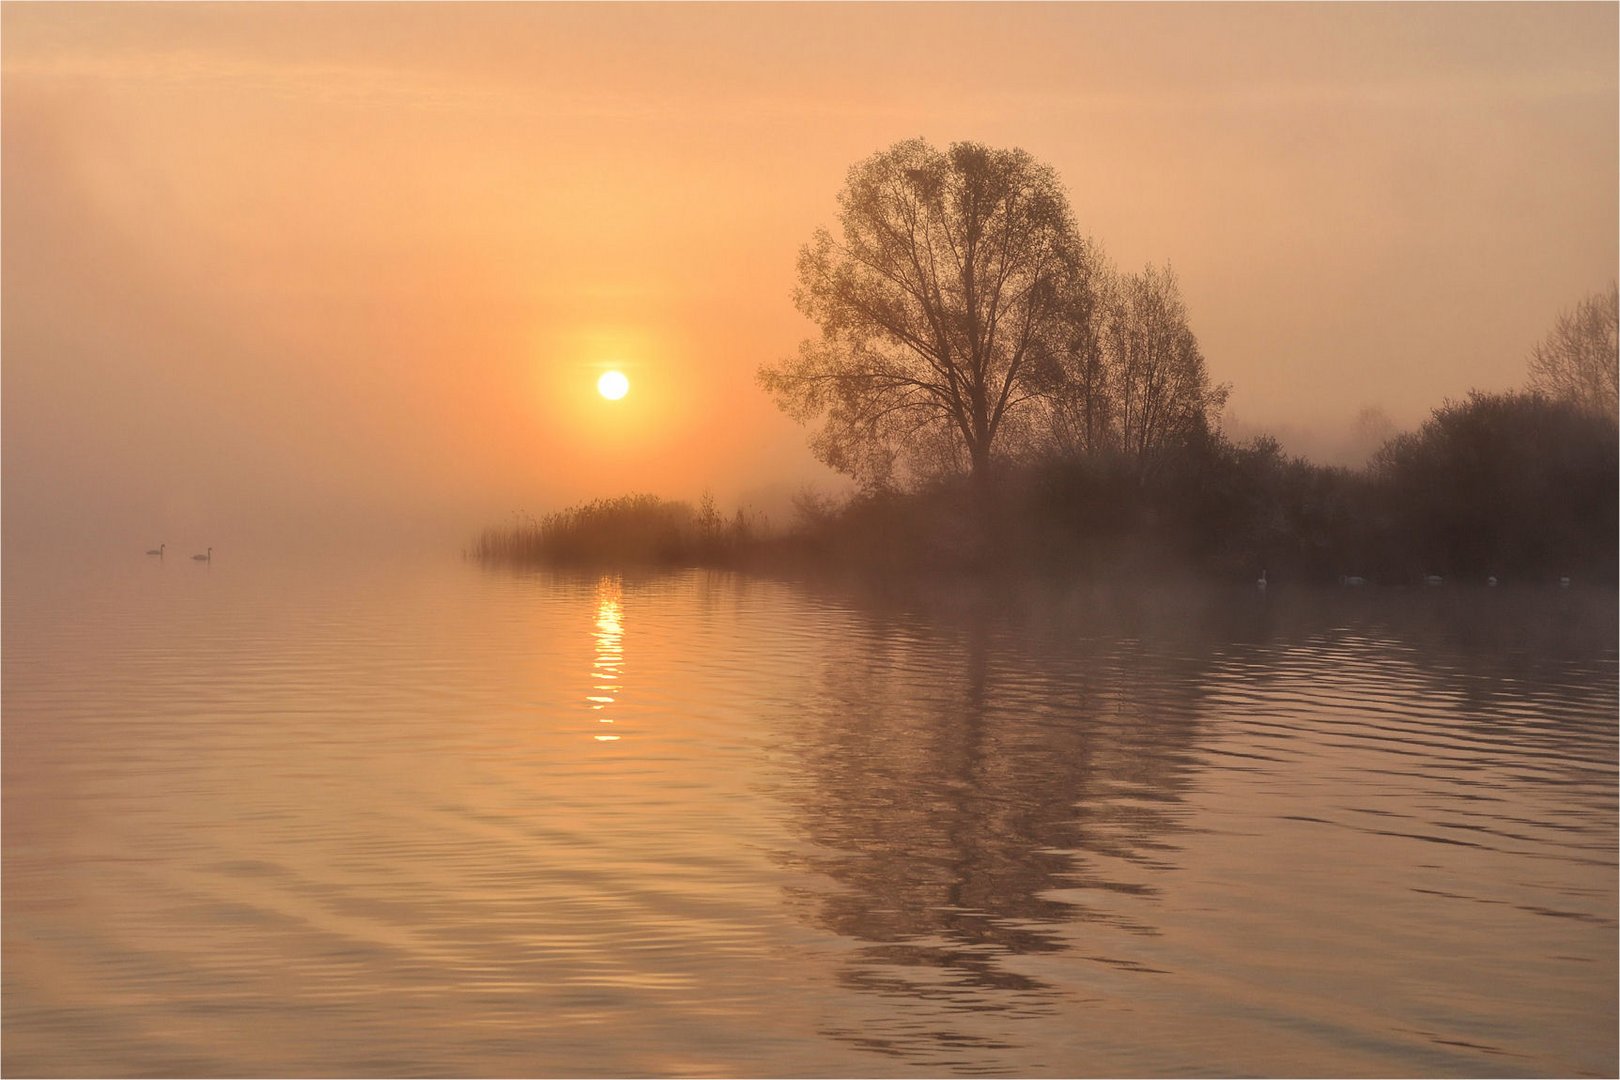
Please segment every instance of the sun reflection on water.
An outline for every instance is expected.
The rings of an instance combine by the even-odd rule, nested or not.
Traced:
[[[597,655],[593,663],[591,692],[584,699],[592,710],[601,712],[614,703],[622,688],[623,655],[622,586],[618,577],[604,576],[596,586],[597,614],[594,633]],[[596,735],[596,741],[618,741],[618,735]],[[612,724],[613,718],[603,715],[598,717],[599,723]]]

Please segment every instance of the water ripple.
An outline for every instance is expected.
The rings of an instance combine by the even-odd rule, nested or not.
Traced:
[[[1493,599],[1451,611],[1420,595],[1271,599],[1050,590],[1011,601],[971,592],[897,600],[720,574],[605,577],[488,573],[460,565],[347,571],[126,566],[24,574],[8,561],[3,618],[6,1071],[23,1074],[175,1075],[1612,1074],[1615,1068],[1616,669],[1613,596]]]

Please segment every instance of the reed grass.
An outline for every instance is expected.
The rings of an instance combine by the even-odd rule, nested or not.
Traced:
[[[688,503],[643,493],[595,500],[536,518],[526,513],[516,513],[510,522],[485,529],[475,540],[468,554],[481,561],[549,565],[643,565],[656,566],[725,565],[736,559],[737,553],[763,532],[763,517],[739,509],[729,522],[721,518],[711,495],[705,494],[696,510]]]

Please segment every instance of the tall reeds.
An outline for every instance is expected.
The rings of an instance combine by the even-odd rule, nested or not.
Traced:
[[[535,518],[525,513],[515,513],[509,523],[487,528],[477,537],[468,554],[483,561],[552,565],[590,565],[599,564],[667,566],[727,564],[761,528],[761,519],[740,509],[728,524],[719,516],[712,497],[706,493],[698,511],[685,502],[640,493],[597,500]]]

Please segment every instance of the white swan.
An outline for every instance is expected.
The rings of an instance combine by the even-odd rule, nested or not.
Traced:
[[[1345,587],[1360,587],[1365,586],[1367,582],[1363,576],[1341,576],[1341,585]]]
[[[164,550],[166,547],[166,543],[160,543],[160,547],[157,549],[150,549],[146,551],[146,555],[156,555],[163,558]]]
[[[1262,591],[1266,590],[1268,586],[1267,575],[1267,571],[1263,568],[1256,583],[1258,589]]]
[[[209,547],[206,554],[196,554],[192,556],[193,560],[198,561],[211,562],[211,556],[212,548]]]
[[[1443,585],[1444,581],[1442,576],[1430,574],[1424,576],[1422,580],[1424,585],[1433,587]]]
[[[1493,588],[1498,585],[1498,578],[1494,575],[1492,575],[1487,578],[1486,586]]]

